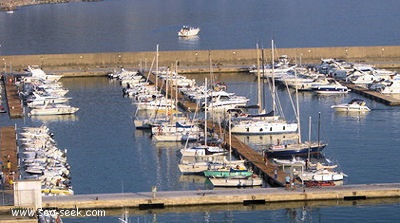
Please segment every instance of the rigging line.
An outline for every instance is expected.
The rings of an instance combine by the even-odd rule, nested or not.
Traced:
[[[150,74],[151,74],[152,70],[155,60],[156,57],[154,56],[149,70],[146,78],[146,82],[148,83]]]
[[[287,92],[289,96],[290,101],[292,106],[292,108],[296,116],[296,118],[298,114],[297,114],[293,99],[291,94],[290,91],[289,87],[287,83],[286,79],[284,79],[285,87],[286,85]]]

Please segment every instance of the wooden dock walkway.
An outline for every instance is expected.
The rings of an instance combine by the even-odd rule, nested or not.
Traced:
[[[12,189],[13,187],[12,181],[18,179],[18,167],[17,152],[16,135],[16,131],[14,126],[10,126],[6,127],[0,127],[0,160],[3,167],[2,169],[4,178],[5,185],[5,189]]]
[[[264,158],[263,155],[256,151],[252,148],[233,135],[231,135],[231,147],[233,155],[239,158],[247,160],[247,162],[250,167],[254,172],[262,177],[269,185],[281,187],[285,186],[285,178],[287,175],[282,169],[282,168]],[[214,132],[218,133],[223,132],[223,139],[225,139],[225,148],[229,150],[229,135],[228,131],[221,130],[219,124],[214,124],[208,121],[209,132],[212,128]]]
[[[7,76],[4,83],[7,103],[8,107],[9,115],[10,118],[22,118],[24,113],[23,110],[23,105],[20,99],[18,92],[17,87],[14,82],[12,76]]]
[[[383,94],[376,91],[370,90],[366,88],[350,83],[344,83],[343,81],[342,85],[343,84],[349,88],[354,92],[363,96],[374,100],[387,105],[392,106],[399,106],[400,104],[400,99],[397,99],[393,97],[389,94]]]
[[[257,188],[247,189],[207,190],[179,191],[142,192],[132,193],[98,194],[93,194],[66,196],[59,196],[43,197],[42,207],[50,207],[64,208],[95,209],[116,208],[129,207],[143,209],[155,209],[169,207],[187,206],[241,204],[245,205],[258,204],[268,204],[278,202],[322,201],[325,200],[361,200],[377,198],[396,198],[400,197],[400,183],[388,184],[375,184],[349,185],[332,187],[310,188],[297,188],[292,190],[288,190],[283,188]]]
[[[164,80],[160,80],[156,81],[156,76],[152,73],[148,75],[148,79],[151,83],[156,84],[157,81],[158,89],[161,89],[164,94],[168,94],[168,97],[173,99],[177,98],[178,100],[178,106],[185,111],[191,112],[195,112],[198,108],[197,104],[191,101],[185,97],[174,87],[169,86],[170,90],[166,91],[166,81]],[[143,73],[142,76],[146,77]]]
[[[266,162],[264,157],[249,146],[238,139],[233,135],[231,139],[232,145],[232,151],[234,155],[243,159],[246,159],[253,170],[259,175],[270,185],[283,187],[285,183],[285,178],[287,174],[280,168],[276,165],[270,162]],[[178,92],[178,95],[175,95],[177,91],[174,87],[172,90],[168,91],[170,97],[174,98],[178,98],[179,104],[183,110],[188,111],[194,112],[193,108],[197,108],[196,104],[190,101]],[[213,131],[217,133],[222,133],[226,135],[220,138],[228,139],[228,135],[227,132],[222,130],[219,125],[209,122],[209,131],[213,130]],[[166,93],[166,81],[162,81],[158,80],[157,83],[159,89]],[[151,74],[150,73],[148,77],[150,82],[154,84],[156,83],[155,76],[156,75]],[[226,142],[225,144],[228,150],[229,144]]]

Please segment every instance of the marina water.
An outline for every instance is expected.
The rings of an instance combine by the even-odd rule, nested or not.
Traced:
[[[160,1],[152,0],[141,3],[120,0],[91,3],[77,3],[23,7],[13,14],[0,13],[0,55],[126,51],[152,51],[157,43],[166,50],[253,48],[256,41],[265,42],[267,48],[271,38],[275,38],[279,47],[343,46],[361,45],[400,45],[399,30],[392,27],[399,27],[399,1],[388,1],[381,5],[378,1],[343,1],[325,2],[308,0],[300,2],[286,1],[216,1],[208,5],[201,1]],[[178,158],[177,151],[184,146],[180,143],[154,143],[149,132],[134,129],[132,119],[135,109],[132,99],[122,96],[121,86],[103,77],[90,78],[75,78],[61,79],[64,86],[70,90],[71,104],[80,108],[76,115],[38,118],[28,117],[18,120],[9,120],[5,114],[0,116],[0,125],[35,126],[46,124],[54,134],[58,147],[68,149],[68,158],[71,168],[73,186],[76,194],[133,192],[150,191],[152,186],[157,186],[158,190],[193,190],[209,188],[202,177],[182,176],[177,168]],[[362,184],[400,182],[399,169],[399,108],[387,106],[364,98],[372,111],[364,115],[353,115],[333,112],[331,105],[362,97],[354,93],[342,96],[318,96],[311,93],[301,93],[299,96],[303,135],[306,140],[308,131],[308,117],[312,118],[312,137],[316,140],[318,113],[322,114],[320,138],[329,144],[323,154],[348,175],[344,184]],[[174,213],[130,215],[130,222],[326,222],[395,222],[400,218],[399,205],[398,201],[360,204],[356,202],[346,206],[317,206],[283,204],[280,208],[227,206],[222,209]],[[256,81],[254,76],[246,74],[217,74],[217,79],[228,83],[228,91],[251,98],[254,105],[256,96]],[[182,24],[197,25],[202,28],[199,38],[191,41],[176,38],[176,32]],[[118,222],[123,210],[110,216],[98,218],[65,218],[63,222]],[[294,119],[286,89],[279,89],[280,99],[289,119]],[[249,142],[268,140],[268,136],[248,138]],[[200,75],[192,75],[200,84],[204,78]],[[157,8],[163,9],[160,14],[154,13]],[[76,16],[70,16],[72,10]],[[390,20],[392,25],[385,25]]]
[[[148,131],[135,130],[132,119],[135,109],[132,98],[122,97],[121,87],[118,82],[112,81],[103,76],[95,78],[70,78],[62,79],[63,85],[71,91],[67,94],[72,98],[71,104],[80,108],[79,112],[72,116],[27,117],[19,120],[9,120],[3,115],[0,125],[35,126],[46,124],[54,134],[59,148],[68,149],[68,157],[71,167],[72,180],[75,194],[136,192],[150,191],[152,186],[157,186],[159,191],[178,190],[194,190],[212,188],[201,176],[182,176],[177,167],[179,160],[178,152],[184,145],[180,143],[156,143],[152,140]],[[360,96],[353,93],[343,96],[318,96],[308,91],[299,95],[303,132],[308,132],[308,118],[312,116],[312,138],[316,139],[318,114],[321,113],[321,140],[328,142],[328,146],[324,152],[325,157],[337,164],[348,176],[345,180],[345,184],[363,184],[399,182],[400,178],[397,173],[399,169],[397,146],[400,140],[397,136],[399,132],[399,120],[395,118],[400,110],[395,107],[389,107],[365,98],[372,111],[366,114],[356,115],[334,112],[329,105],[347,101]],[[319,221],[323,222],[352,221],[362,220],[369,222],[378,222],[382,219],[388,219],[388,223],[398,218],[398,203],[385,204],[322,207],[286,208],[275,210],[258,210],[229,208],[225,211],[210,211],[204,212],[137,215],[130,216],[131,222],[150,222],[156,216],[156,222],[185,222],[189,219],[198,222],[214,222],[227,221],[238,222],[271,220],[275,221],[296,222],[303,217],[305,222]],[[217,74],[217,79],[228,83],[228,91],[251,98],[252,102],[256,101],[256,83],[254,75],[239,73],[234,74]],[[64,222],[118,222],[117,215],[99,218],[66,218]],[[288,120],[293,114],[286,89],[279,89],[278,93]],[[268,141],[269,136],[257,136],[247,139],[254,144],[263,140]],[[201,84],[201,75],[190,75]]]

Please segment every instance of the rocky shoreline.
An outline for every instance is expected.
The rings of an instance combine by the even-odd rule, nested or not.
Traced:
[[[77,2],[82,2],[97,1],[101,1],[99,0],[0,0],[0,10],[5,11],[12,11],[18,9],[19,7],[32,5],[45,4],[56,4],[60,3]]]

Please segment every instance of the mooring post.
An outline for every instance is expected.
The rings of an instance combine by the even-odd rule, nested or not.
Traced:
[[[152,186],[152,195],[153,199],[156,198],[157,187],[156,186]]]

